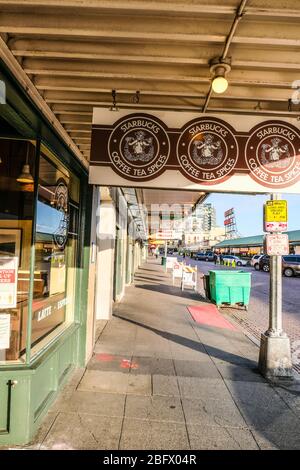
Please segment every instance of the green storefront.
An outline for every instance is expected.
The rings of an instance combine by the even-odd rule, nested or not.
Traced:
[[[75,367],[85,363],[86,319],[90,231],[90,218],[91,196],[86,168],[78,161],[29,99],[4,65],[0,61],[0,82],[2,86],[2,96],[0,107],[0,421],[0,445],[25,443],[30,441],[61,386]]]

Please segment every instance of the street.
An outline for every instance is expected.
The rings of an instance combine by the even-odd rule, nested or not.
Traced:
[[[246,267],[236,268],[251,272],[252,283],[250,301],[248,312],[241,307],[230,308],[226,307],[222,308],[222,311],[235,319],[249,333],[259,341],[261,333],[265,331],[268,327],[269,301],[269,274],[261,271],[255,271],[255,269],[249,266]],[[300,284],[300,277],[285,278],[283,275],[282,280],[283,306],[283,328],[290,338],[293,355],[293,362],[299,372],[300,370],[300,365],[295,364],[300,362],[300,355],[298,352],[298,359],[295,350],[299,351],[300,341],[300,298],[299,294]],[[215,266],[213,262],[197,261],[186,257],[185,262],[193,266],[198,265],[198,271],[207,274],[209,270],[218,269],[233,269],[226,267],[217,265]],[[179,261],[183,258],[178,257]]]

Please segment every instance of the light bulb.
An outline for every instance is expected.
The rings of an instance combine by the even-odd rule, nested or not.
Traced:
[[[214,78],[212,82],[212,88],[215,93],[219,93],[219,94],[223,93],[227,90],[228,86],[228,82],[226,78],[222,76],[218,76]]]

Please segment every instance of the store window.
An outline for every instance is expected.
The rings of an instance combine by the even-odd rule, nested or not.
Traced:
[[[34,207],[34,178],[36,165],[35,158],[35,142],[0,138],[0,361],[14,361],[20,359],[23,346],[26,342],[26,329],[28,306],[28,297],[30,278],[30,253],[32,237],[32,226]]]
[[[79,179],[63,167],[59,161],[42,145],[39,166],[39,174],[36,176],[36,142],[0,138],[0,362],[11,361],[24,362],[26,358],[26,346],[31,345],[31,358],[74,321],[75,299],[76,266],[78,249],[79,197]],[[34,198],[35,192],[34,180],[38,184],[36,202]],[[32,305],[29,301],[30,284],[32,287]],[[32,265],[34,252],[34,270]]]
[[[79,180],[67,170],[43,147],[40,159],[36,224],[35,249],[34,297],[32,308],[32,323],[31,334],[33,355],[43,345],[74,321],[75,299],[75,280],[78,243],[79,193]]]

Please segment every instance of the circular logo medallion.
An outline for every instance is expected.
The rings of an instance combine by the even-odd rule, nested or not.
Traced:
[[[52,206],[57,210],[59,215],[58,220],[58,225],[56,230],[53,236],[54,237],[54,241],[58,248],[64,249],[68,237],[69,223],[69,201],[68,188],[63,179],[57,180],[57,185],[55,191]]]
[[[250,176],[257,182],[266,187],[282,188],[290,186],[300,178],[300,137],[297,129],[290,125],[279,121],[274,121],[257,126],[250,136],[245,147],[245,157],[247,165],[250,171]]]
[[[238,145],[232,130],[222,121],[215,119],[202,118],[192,122],[186,125],[178,140],[177,147],[177,157],[183,173],[192,181],[208,184],[214,184],[222,182],[230,175],[234,168],[238,157]]]
[[[131,180],[145,180],[150,179],[162,173],[169,156],[170,150],[170,145],[169,138],[162,122],[147,115],[132,115],[118,123],[112,132],[108,142],[108,152],[110,159],[116,170],[122,176]]]

